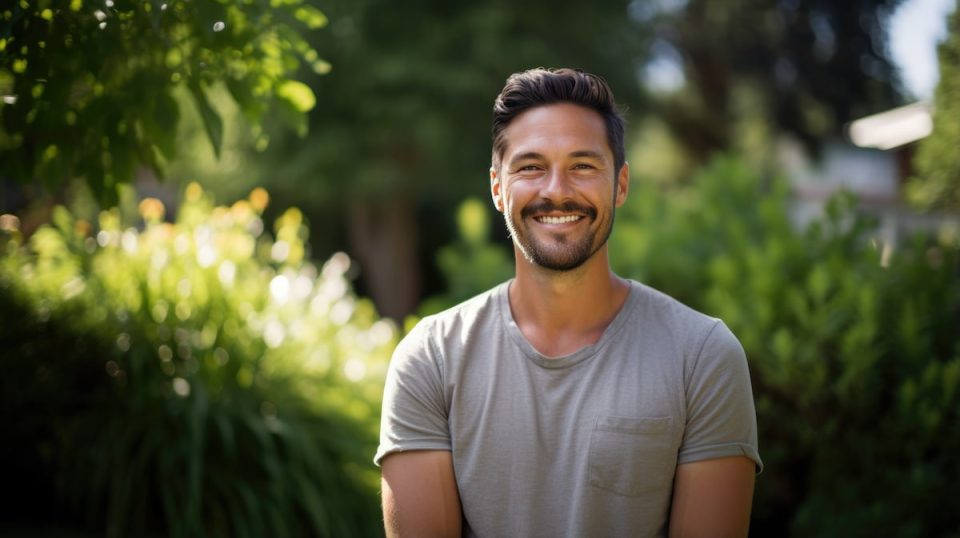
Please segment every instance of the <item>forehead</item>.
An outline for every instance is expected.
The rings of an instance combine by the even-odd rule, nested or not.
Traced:
[[[591,151],[603,154],[612,159],[612,153],[607,142],[607,135],[603,118],[597,111],[581,106],[568,103],[557,103],[531,108],[518,115],[504,130],[505,149],[503,157],[507,162],[512,155],[534,152],[544,154],[565,154],[581,151]]]

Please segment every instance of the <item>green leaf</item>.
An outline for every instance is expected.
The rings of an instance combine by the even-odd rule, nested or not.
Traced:
[[[232,459],[236,453],[236,444],[231,417],[223,414],[216,414],[211,422],[217,429],[220,435],[220,441],[222,444],[225,456]]]
[[[312,6],[301,6],[295,10],[294,14],[297,19],[307,25],[308,29],[316,29],[321,28],[327,25],[328,20],[324,13]]]
[[[243,486],[238,486],[237,491],[246,514],[248,518],[248,523],[251,534],[255,536],[261,536],[265,530],[263,518],[263,514],[259,508],[260,504],[257,497],[250,488]]]
[[[144,122],[150,136],[162,153],[164,157],[171,158],[175,155],[176,143],[176,130],[180,112],[176,101],[168,93],[158,97],[153,104],[153,114],[149,122]]]
[[[216,157],[219,159],[223,136],[223,126],[222,119],[209,102],[203,89],[196,83],[190,85],[190,89],[193,95],[202,119],[205,129],[214,151]]]
[[[276,93],[279,98],[288,102],[299,112],[305,113],[313,109],[316,104],[316,99],[314,93],[307,85],[295,80],[288,80],[279,85]]]
[[[253,94],[253,90],[251,84],[247,81],[243,80],[227,79],[226,86],[231,95],[238,105],[246,118],[254,123],[259,122],[265,111],[265,103]]]

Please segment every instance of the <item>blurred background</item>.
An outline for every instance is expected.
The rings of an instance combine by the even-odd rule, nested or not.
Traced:
[[[756,536],[960,536],[960,139],[960,17],[955,0],[644,0],[599,2],[386,0],[12,0],[0,8],[0,376],[3,425],[0,534],[26,536],[381,536],[375,452],[383,378],[392,348],[412,323],[511,277],[511,245],[488,194],[491,103],[510,73],[537,66],[581,68],[605,76],[628,113],[628,153],[634,184],[610,240],[613,268],[725,320],[746,348],[752,373],[765,471],[758,478],[751,531]]]

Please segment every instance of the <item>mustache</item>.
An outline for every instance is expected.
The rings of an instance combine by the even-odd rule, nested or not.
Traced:
[[[581,205],[570,201],[558,204],[548,201],[544,201],[524,207],[521,211],[521,218],[528,218],[538,213],[547,213],[555,211],[573,213],[580,213],[585,215],[594,220],[598,214],[596,208]]]

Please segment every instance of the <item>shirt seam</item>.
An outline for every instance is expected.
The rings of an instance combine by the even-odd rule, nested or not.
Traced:
[[[686,379],[684,384],[685,396],[688,392],[688,386],[692,380],[697,369],[701,361],[707,342],[721,322],[721,319],[714,318],[713,323],[703,339],[695,356],[694,362]]]

